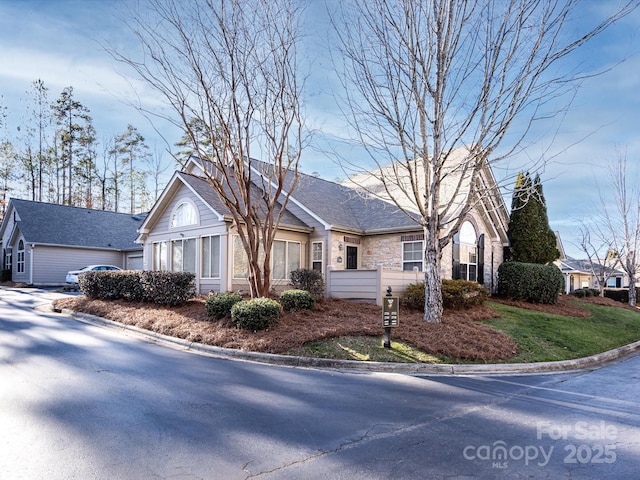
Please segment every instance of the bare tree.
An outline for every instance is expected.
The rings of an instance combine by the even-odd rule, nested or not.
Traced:
[[[613,240],[600,229],[597,223],[590,225],[584,223],[580,229],[579,247],[586,254],[592,275],[597,277],[600,296],[603,297],[605,288],[609,279],[613,277],[620,262],[620,258],[614,244]],[[592,239],[592,230],[594,233],[594,239]]]
[[[611,250],[617,253],[620,260],[620,265],[627,275],[629,282],[629,305],[636,306],[636,283],[638,279],[640,246],[640,180],[637,175],[633,176],[631,171],[627,167],[627,160],[626,153],[618,150],[614,161],[610,162],[607,167],[610,184],[603,190],[602,186],[598,186],[600,203],[597,223],[600,225],[600,237],[611,243]]]
[[[154,152],[146,158],[147,169],[146,171],[152,182],[151,189],[151,203],[155,202],[159,196],[162,188],[161,183],[161,179],[168,169],[170,165],[166,164],[163,158],[163,154],[154,148]]]
[[[295,0],[189,0],[178,3],[172,0],[149,0],[150,11],[133,13],[131,27],[140,42],[144,56],[137,60],[112,51],[113,56],[130,66],[169,103],[180,127],[192,141],[190,147],[203,162],[203,175],[228,209],[248,259],[251,296],[267,296],[270,290],[271,252],[275,234],[298,176],[298,164],[303,144],[300,102],[302,84],[297,63],[297,46],[299,42],[301,8]],[[258,153],[264,163],[253,160],[254,151]]]
[[[441,260],[443,248],[450,242],[473,205],[484,192],[481,172],[517,149],[535,120],[559,113],[551,110],[553,101],[575,86],[576,72],[563,74],[556,66],[571,53],[635,8],[636,2],[628,2],[600,23],[567,40],[569,15],[579,6],[579,0],[441,0],[421,1],[355,0],[345,4],[334,18],[343,64],[338,67],[345,87],[345,108],[358,141],[368,152],[375,165],[372,175],[381,189],[376,193],[392,198],[400,208],[408,210],[406,199],[411,200],[411,209],[418,211],[424,232],[425,296],[425,321],[438,322],[442,319]],[[519,132],[496,154],[508,132],[512,133],[517,118]]]

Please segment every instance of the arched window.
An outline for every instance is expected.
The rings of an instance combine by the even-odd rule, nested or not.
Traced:
[[[192,204],[187,202],[183,202],[177,206],[173,213],[171,221],[171,228],[197,224],[197,214],[195,209]]]
[[[24,273],[25,269],[25,245],[23,240],[20,240],[18,244],[18,249],[17,254],[16,265],[17,273]]]
[[[479,282],[484,284],[483,258],[484,256],[484,235],[478,236],[475,228],[471,222],[465,221],[461,226],[460,231],[454,236],[453,249],[453,278]]]

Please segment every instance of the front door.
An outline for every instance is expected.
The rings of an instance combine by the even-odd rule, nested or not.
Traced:
[[[358,268],[357,263],[357,258],[358,256],[357,251],[357,247],[351,246],[347,246],[346,249],[346,268],[349,269],[356,269]]]

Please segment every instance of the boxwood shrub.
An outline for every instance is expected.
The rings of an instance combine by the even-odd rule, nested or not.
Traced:
[[[483,304],[490,294],[485,287],[475,282],[460,280],[442,279],[442,285],[443,307],[449,309],[464,309]],[[418,283],[408,285],[401,298],[401,303],[403,307],[413,310],[424,311],[425,299],[425,285],[423,281]]]
[[[265,297],[248,300],[244,300],[234,304],[231,310],[231,317],[233,322],[237,327],[253,331],[264,330],[277,321],[281,314],[282,308],[280,304],[274,300]]]
[[[218,319],[220,319],[230,315],[233,305],[243,300],[242,296],[238,293],[232,292],[226,292],[222,293],[216,293],[209,295],[205,302],[205,308],[208,315]]]
[[[311,294],[311,293],[305,290],[292,289],[283,291],[279,298],[279,302],[285,311],[306,310],[312,310],[315,305],[315,300]]]
[[[517,300],[521,300],[534,303],[553,304],[557,303],[559,293],[561,292],[564,284],[564,277],[559,268],[554,265],[545,265],[515,262],[505,262],[498,268],[498,295]]]

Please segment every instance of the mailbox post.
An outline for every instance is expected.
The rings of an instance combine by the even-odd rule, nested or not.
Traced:
[[[399,301],[398,297],[393,297],[391,285],[387,287],[386,295],[383,300],[383,314],[384,340],[384,348],[391,348],[391,327],[395,327],[399,325]]]

